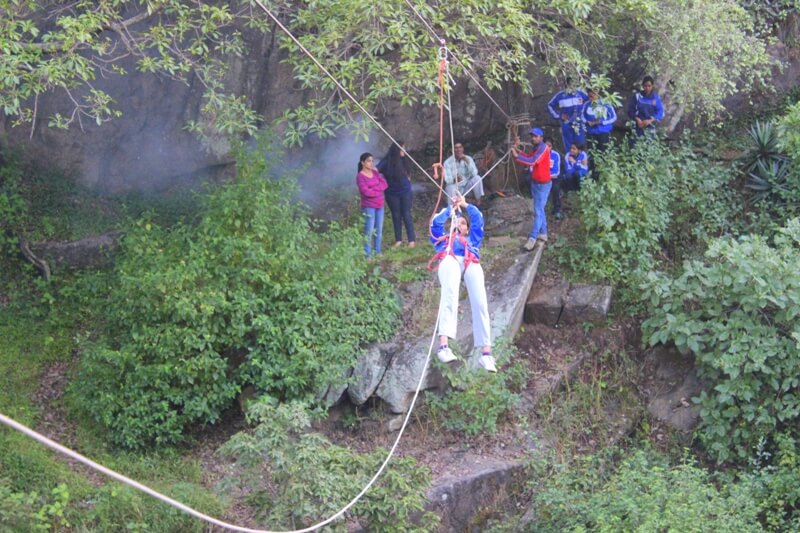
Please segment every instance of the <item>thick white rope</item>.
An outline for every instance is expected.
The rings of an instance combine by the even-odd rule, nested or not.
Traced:
[[[396,449],[406,428],[425,379],[436,337],[440,316],[439,312],[429,348],[415,392],[399,432],[386,458],[378,470],[363,489],[347,504],[339,511],[327,519],[306,528],[294,530],[283,530],[279,531],[249,528],[228,523],[200,512],[149,487],[100,464],[52,440],[5,415],[0,412],[0,423],[18,431],[44,445],[93,469],[107,476],[155,498],[173,507],[208,523],[233,531],[245,533],[304,533],[316,530],[340,518],[361,499],[374,484],[386,468]]]
[[[458,57],[457,54],[450,53],[463,69],[464,71],[487,97],[497,108],[508,121],[511,121],[510,117],[498,103],[494,99],[475,76],[470,71]],[[431,34],[435,38],[437,42],[443,42],[443,40],[430,25],[409,0],[404,0],[410,9],[414,12]]]

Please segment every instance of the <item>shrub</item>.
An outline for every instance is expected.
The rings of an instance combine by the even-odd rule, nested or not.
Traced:
[[[114,443],[129,447],[180,441],[187,424],[215,422],[246,383],[279,398],[311,398],[319,390],[338,380],[360,355],[359,345],[387,336],[393,329],[398,305],[387,282],[366,269],[358,228],[344,229],[333,224],[324,232],[307,218],[307,211],[295,202],[296,183],[288,178],[272,178],[274,162],[264,148],[240,154],[237,181],[220,187],[204,198],[200,222],[196,226],[180,225],[168,231],[145,219],[138,222],[127,232],[105,314],[106,322],[102,338],[86,348],[76,392],[91,414],[110,429]]]
[[[761,530],[756,517],[758,508],[745,492],[735,487],[731,491],[716,487],[708,472],[686,459],[680,464],[674,466],[652,452],[637,450],[615,467],[605,457],[589,457],[579,464],[559,470],[547,478],[534,496],[535,530],[542,532],[572,532],[663,531],[736,533]]]
[[[22,173],[18,163],[11,161],[0,166],[0,256],[17,252],[16,247],[19,237],[19,230],[26,225],[27,208],[21,190]]]
[[[698,373],[710,386],[696,401],[700,403],[702,423],[700,437],[717,461],[747,458],[762,436],[768,438],[784,428],[795,428],[800,410],[800,298],[800,278],[797,274],[797,266],[800,262],[800,220],[794,218],[775,238],[772,247],[760,236],[716,240],[711,243],[703,261],[685,262],[682,274],[673,279],[665,275],[651,275],[643,290],[651,305],[651,314],[642,327],[651,344],[672,342],[681,349],[689,350],[695,354]]]
[[[606,280],[624,287],[635,287],[656,264],[656,258],[666,244],[672,244],[674,249],[696,245],[709,236],[724,231],[735,212],[735,198],[728,186],[730,175],[720,167],[696,155],[687,139],[683,144],[672,150],[660,142],[639,142],[632,148],[624,144],[598,156],[599,180],[586,180],[579,194],[579,214],[584,242],[559,259],[575,269],[577,274],[596,280]]]
[[[460,365],[455,371],[446,365],[442,365],[442,370],[452,389],[443,396],[430,395],[425,396],[433,419],[440,420],[445,428],[461,432],[468,436],[483,434],[493,434],[497,432],[497,424],[519,401],[518,392],[524,387],[527,371],[524,361],[518,360],[501,372],[491,374],[481,370],[468,369],[466,365]],[[500,363],[509,357],[508,350],[501,346],[496,346],[494,353]]]
[[[241,432],[222,447],[221,453],[236,459],[244,474],[234,481],[251,488],[256,487],[251,498],[259,513],[276,527],[295,528],[306,527],[335,514],[364,487],[386,457],[386,450],[379,449],[367,455],[358,455],[345,448],[333,445],[322,435],[310,432],[311,415],[305,406],[298,402],[279,404],[265,396],[250,404],[248,419],[257,425],[253,432]],[[346,515],[358,519],[367,530],[380,532],[435,531],[438,519],[434,514],[424,512],[426,489],[430,482],[430,472],[425,468],[417,465],[415,459],[394,457],[374,486]],[[340,520],[327,527],[335,531],[346,531],[344,521]],[[263,482],[265,472],[269,480],[266,487]]]

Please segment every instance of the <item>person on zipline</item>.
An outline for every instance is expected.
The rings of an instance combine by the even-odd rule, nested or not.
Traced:
[[[453,198],[456,194],[463,196],[470,188],[476,199],[476,204],[480,205],[484,194],[484,190],[481,178],[473,158],[465,154],[463,144],[456,142],[453,149],[454,153],[443,162],[445,186],[445,192],[449,198]]]
[[[376,256],[380,256],[382,251],[382,238],[384,214],[384,192],[388,186],[387,181],[375,167],[372,153],[362,153],[359,159],[356,181],[361,199],[361,206],[364,219],[365,243],[364,247],[366,258],[370,259]]]
[[[438,328],[440,343],[437,355],[440,361],[447,363],[457,359],[448,345],[449,338],[456,338],[459,296],[462,274],[466,285],[472,314],[474,346],[481,348],[481,355],[478,361],[479,365],[490,372],[497,372],[495,359],[491,354],[490,322],[487,297],[484,282],[484,274],[480,261],[479,251],[484,235],[484,222],[482,212],[475,206],[467,203],[463,196],[457,195],[453,198],[453,205],[445,207],[432,219],[430,227],[431,241],[437,252],[431,262],[441,259],[437,269],[441,289]],[[448,231],[445,227],[447,220],[452,217],[454,209],[456,212]]]

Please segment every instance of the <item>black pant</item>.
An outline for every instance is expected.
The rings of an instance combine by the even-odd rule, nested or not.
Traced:
[[[610,133],[604,133],[600,134],[586,134],[587,145],[587,149],[589,152],[589,166],[590,174],[593,179],[597,180],[599,176],[596,167],[596,154],[601,153],[606,151],[608,147],[610,139]]]
[[[562,177],[554,177],[551,179],[552,185],[549,197],[552,203],[553,209],[553,213],[557,214],[561,212],[561,185]]]
[[[402,224],[404,224],[409,242],[414,242],[416,239],[411,212],[412,206],[412,190],[398,193],[385,192],[385,198],[391,213],[394,232],[396,242],[402,241]]]

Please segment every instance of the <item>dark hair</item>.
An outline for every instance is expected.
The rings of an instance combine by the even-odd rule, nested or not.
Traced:
[[[363,162],[368,158],[373,157],[371,153],[367,152],[363,153],[362,153],[359,159],[358,168],[358,172],[361,172],[363,169]]]
[[[648,83],[654,84],[654,79],[652,76],[648,75],[647,75],[643,77],[642,84]]]
[[[380,168],[387,179],[392,180],[396,180],[404,178],[408,176],[410,172],[408,157],[401,157],[401,146],[404,146],[404,142],[398,139],[397,144],[392,144],[380,164]]]
[[[572,144],[571,142],[571,146],[574,145],[579,151],[583,151],[585,147],[584,143],[573,142]]]
[[[551,137],[544,137],[543,141],[544,143],[548,143],[553,144],[553,138]]]

